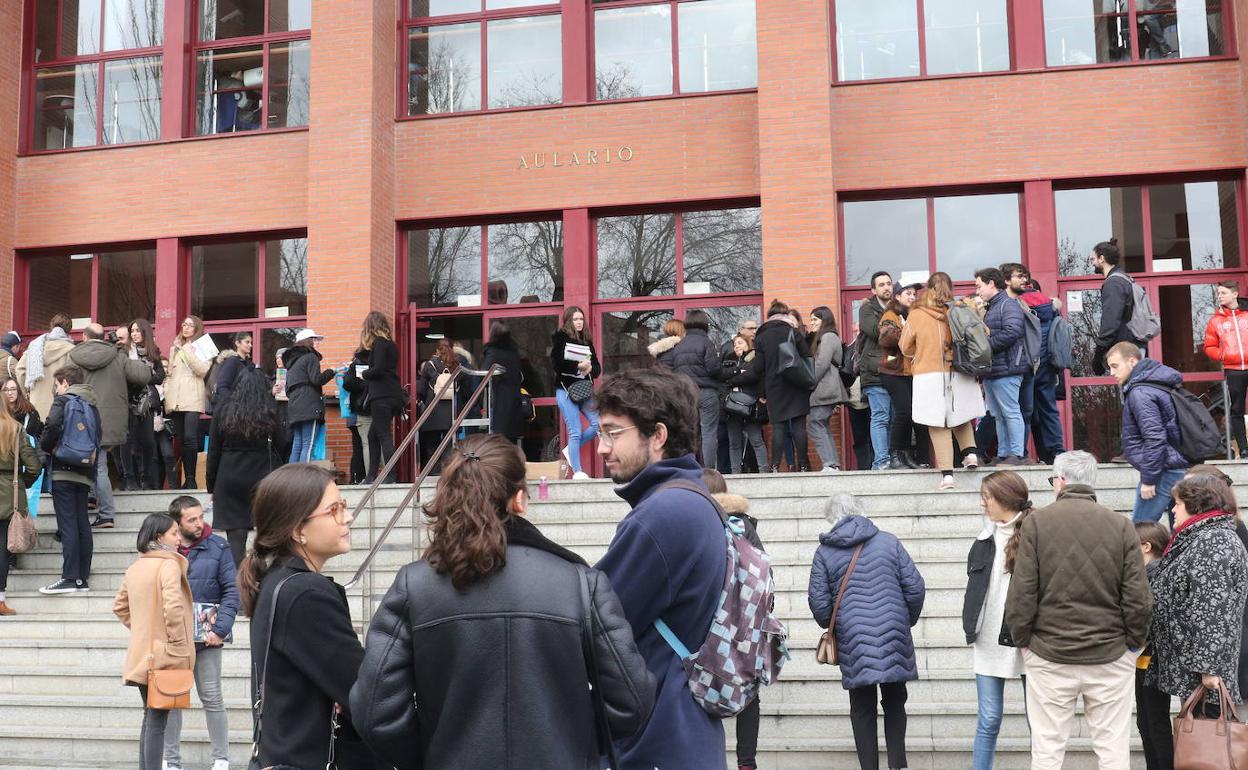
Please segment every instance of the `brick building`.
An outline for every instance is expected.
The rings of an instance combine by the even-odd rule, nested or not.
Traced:
[[[666,319],[695,307],[711,309],[721,335],[776,296],[805,310],[827,303],[847,328],[871,271],[887,267],[895,277],[940,269],[967,283],[976,267],[1021,260],[1070,313],[1080,353],[1063,406],[1068,442],[1115,455],[1117,390],[1086,366],[1098,312],[1097,286],[1087,256],[1093,243],[1114,236],[1164,318],[1149,353],[1186,372],[1194,390],[1212,388],[1220,376],[1198,348],[1216,280],[1244,276],[1248,93],[1236,38],[1248,30],[1248,9],[1226,0],[792,0],[352,0],[14,0],[0,4],[0,38],[23,43],[0,50],[0,324],[37,334],[57,309],[112,325],[150,316],[166,349],[181,315],[200,314],[215,335],[251,328],[263,365],[303,325],[324,333],[327,363],[349,359],[365,312],[379,308],[397,319],[409,380],[440,334],[476,352],[491,319],[508,318],[533,364],[527,381],[540,409],[529,450],[536,454],[558,431],[544,346],[565,305],[585,306],[608,371],[641,360]]]

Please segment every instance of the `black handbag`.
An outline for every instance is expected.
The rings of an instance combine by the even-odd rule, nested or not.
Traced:
[[[757,401],[756,397],[739,390],[732,390],[725,394],[723,401],[724,410],[728,415],[749,420],[752,415]]]
[[[588,379],[578,379],[567,385],[566,390],[573,403],[582,404],[593,399],[594,393],[592,380]]]
[[[794,329],[786,341],[780,344],[778,348],[778,371],[782,378],[795,387],[809,391],[813,391],[815,387],[815,371],[813,357],[800,355],[795,339],[797,333]]]

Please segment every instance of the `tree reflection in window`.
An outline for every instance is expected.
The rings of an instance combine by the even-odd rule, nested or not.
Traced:
[[[1121,430],[1121,411],[1122,407],[1120,389],[1117,385],[1072,386],[1070,396],[1074,430],[1073,445],[1087,450],[1103,463],[1122,453]]]
[[[710,292],[758,291],[762,289],[762,259],[761,208],[743,208],[724,210],[690,212],[683,214],[683,251],[684,279],[685,283],[702,282],[710,283]]]
[[[409,301],[425,307],[457,306],[462,298],[467,301],[474,297],[479,298],[473,304],[479,304],[481,255],[482,249],[481,226],[413,230],[409,235]]]
[[[563,233],[561,220],[499,224],[488,226],[488,296],[488,304],[499,304],[562,301],[563,295]]]
[[[414,28],[410,30],[409,115],[436,114],[477,110],[481,107],[480,62],[480,23],[470,23],[429,28]]]
[[[601,218],[597,220],[598,298],[622,298],[626,297],[675,294],[676,290],[676,259],[675,214],[643,214],[630,216]]]
[[[604,374],[609,374],[620,371],[655,366],[656,362],[647,349],[648,345],[662,337],[662,326],[675,315],[671,308],[659,309],[647,309],[606,313],[602,317],[602,358]]]
[[[1070,373],[1076,377],[1087,377],[1094,376],[1093,367],[1094,352],[1101,318],[1101,296],[1099,288],[1066,292],[1067,299],[1072,295],[1081,296],[1082,310],[1069,311],[1067,315],[1072,327],[1072,347],[1073,365]]]
[[[286,315],[301,315],[306,313],[306,304],[308,273],[308,242],[306,238],[293,238],[266,242],[266,292],[265,309],[286,307]]]

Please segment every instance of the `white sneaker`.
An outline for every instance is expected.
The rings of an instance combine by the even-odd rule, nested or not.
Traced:
[[[977,455],[973,453],[969,453],[963,460],[963,468],[970,470],[974,470],[978,468],[979,462]]]
[[[824,474],[831,474],[839,472],[839,467],[835,466],[825,466],[820,469],[819,473]]]
[[[229,770],[230,766],[228,760],[223,759],[219,759],[214,761],[212,768],[212,770]]]
[[[943,475],[939,487],[940,490],[948,490],[956,488],[956,483],[954,477],[950,475]]]
[[[587,480],[591,478],[588,474],[582,471],[578,471],[573,474],[573,480]]]

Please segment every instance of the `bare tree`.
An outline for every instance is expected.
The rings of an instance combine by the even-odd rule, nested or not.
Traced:
[[[761,208],[736,209],[690,212],[683,215],[684,266],[686,282],[709,282],[713,291],[737,291],[762,289],[762,261]]]
[[[489,107],[500,108],[559,104],[562,100],[562,73],[558,71],[542,71],[537,65],[532,68],[520,68],[514,76],[508,76],[506,85],[499,91],[497,99],[491,96]]]
[[[489,274],[492,280],[505,280],[509,296],[520,298],[533,295],[540,301],[557,301],[563,297],[563,234],[561,221],[552,221],[512,223],[489,226]]]
[[[428,306],[457,305],[459,296],[480,293],[481,228],[476,226],[466,227],[452,227],[413,231],[409,237],[411,294],[413,299]]]
[[[627,63],[618,61],[607,67],[596,72],[596,91],[597,99],[602,100],[634,98],[642,95],[640,87],[635,81]]]
[[[600,296],[605,297],[649,296],[655,294],[674,294],[676,286],[675,241],[675,220],[673,214],[642,214],[632,216],[599,218],[598,223],[598,264]]]
[[[472,50],[452,43],[446,34],[430,30],[424,37],[413,40],[411,59],[412,71],[409,78],[409,114],[433,114],[466,111],[480,108],[479,46]]]

